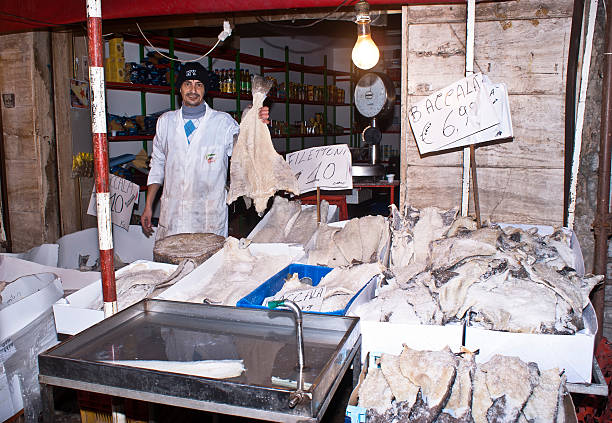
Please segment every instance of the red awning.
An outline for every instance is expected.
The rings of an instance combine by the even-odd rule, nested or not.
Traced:
[[[144,1],[104,0],[102,4],[102,19],[119,19],[139,17],[241,12],[283,10],[287,12],[291,9],[320,8],[331,8],[336,7],[342,2],[338,0],[257,0],[218,0],[214,1],[192,0],[148,0]],[[0,33],[7,33],[32,30],[77,23],[86,21],[85,0],[63,0],[51,1],[29,0],[0,0]],[[410,1],[390,0],[369,0],[370,5],[398,5],[414,3],[425,4],[440,4],[465,3],[465,0],[414,0]],[[358,0],[349,0],[343,8],[350,7]]]

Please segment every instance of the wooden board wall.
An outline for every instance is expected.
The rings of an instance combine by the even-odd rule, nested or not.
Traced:
[[[50,45],[50,34],[43,32],[6,35],[0,37],[0,89],[3,95],[14,95],[14,104],[3,103],[2,114],[3,132],[8,194],[8,205],[13,251],[22,251],[42,243],[55,242],[59,234],[59,211],[57,197],[56,148],[53,123],[53,108]]]
[[[566,65],[573,3],[569,0],[553,1],[522,0],[494,3],[477,3],[476,8],[474,71],[486,73],[494,82],[505,82],[508,88],[514,135],[514,141],[476,148],[481,213],[483,217],[492,221],[558,225],[563,221],[564,114]],[[403,65],[405,72],[402,103],[409,105],[463,77],[465,72],[466,5],[447,6],[404,6]],[[443,208],[459,207],[461,202],[462,151],[445,152],[427,157],[420,157],[407,120],[403,118],[401,177],[401,203],[420,207],[433,205]]]

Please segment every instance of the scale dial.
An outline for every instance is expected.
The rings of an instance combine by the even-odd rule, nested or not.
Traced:
[[[365,73],[359,80],[355,88],[355,105],[361,115],[368,118],[374,117],[381,113],[392,96],[394,102],[395,93],[389,91],[388,86],[380,75],[375,73]]]

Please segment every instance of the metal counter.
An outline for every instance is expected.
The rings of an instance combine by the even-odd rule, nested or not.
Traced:
[[[305,377],[308,398],[294,408],[289,407],[289,397],[294,389],[280,385],[278,380],[297,381],[297,353],[294,318],[288,311],[271,311],[158,300],[144,300],[39,355],[39,378],[46,398],[52,398],[52,385],[133,399],[226,414],[275,421],[318,421],[322,416],[341,379],[351,364],[355,366],[353,375],[359,375],[361,339],[358,318],[309,314],[304,315]],[[246,370],[238,377],[221,380],[114,364],[113,360],[157,360],[178,361],[219,360],[242,359]],[[47,401],[46,407],[52,407],[52,401]]]

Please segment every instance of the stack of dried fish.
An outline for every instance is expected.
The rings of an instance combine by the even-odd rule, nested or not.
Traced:
[[[196,268],[196,264],[193,260],[187,259],[178,265],[174,271],[159,269],[151,269],[148,264],[144,263],[135,264],[116,278],[116,290],[118,311],[120,311],[138,302],[143,299],[154,297],[170,286],[177,282]],[[102,309],[103,305],[101,298],[93,308]]]
[[[448,348],[441,351],[417,351],[405,346],[401,355],[382,354],[379,360],[380,367],[370,368],[359,389],[359,406],[367,408],[367,422],[419,422],[464,423],[518,422],[547,423],[564,421],[560,411],[562,396],[566,393],[564,376],[560,376],[557,368],[540,372],[536,363],[524,363],[519,358],[496,355],[486,363],[476,365],[473,354],[466,352],[456,357]]]
[[[263,282],[291,263],[292,259],[291,255],[267,255],[257,256],[252,254],[248,248],[248,242],[240,241],[232,237],[228,237],[223,248],[223,260],[221,265],[212,277],[187,293],[186,301],[200,303],[202,302],[235,306],[237,301],[251,292]]]
[[[382,288],[377,299],[357,310],[357,314],[367,320],[387,321],[403,323],[439,324],[469,318],[473,324],[489,329],[515,332],[536,333],[571,334],[583,328],[582,311],[588,303],[588,296],[593,287],[602,280],[603,276],[578,276],[568,232],[560,229],[548,236],[540,236],[535,229],[502,228],[494,225],[477,229],[474,220],[456,216],[456,210],[444,211],[431,207],[421,210],[407,208],[402,216],[394,207],[391,218],[392,234],[391,262],[390,269],[394,276],[389,285]]]
[[[307,248],[308,256],[308,264],[333,267],[350,266],[354,264],[378,262],[385,251],[390,237],[389,226],[385,218],[381,216],[367,216],[349,220],[343,228],[320,225]]]
[[[300,201],[290,201],[284,197],[275,196],[273,204],[268,214],[267,222],[252,238],[252,242],[259,243],[294,243],[306,245],[318,228],[316,207],[310,207],[302,210]],[[320,206],[321,223],[327,223],[327,218],[329,205],[327,201],[323,200]]]

